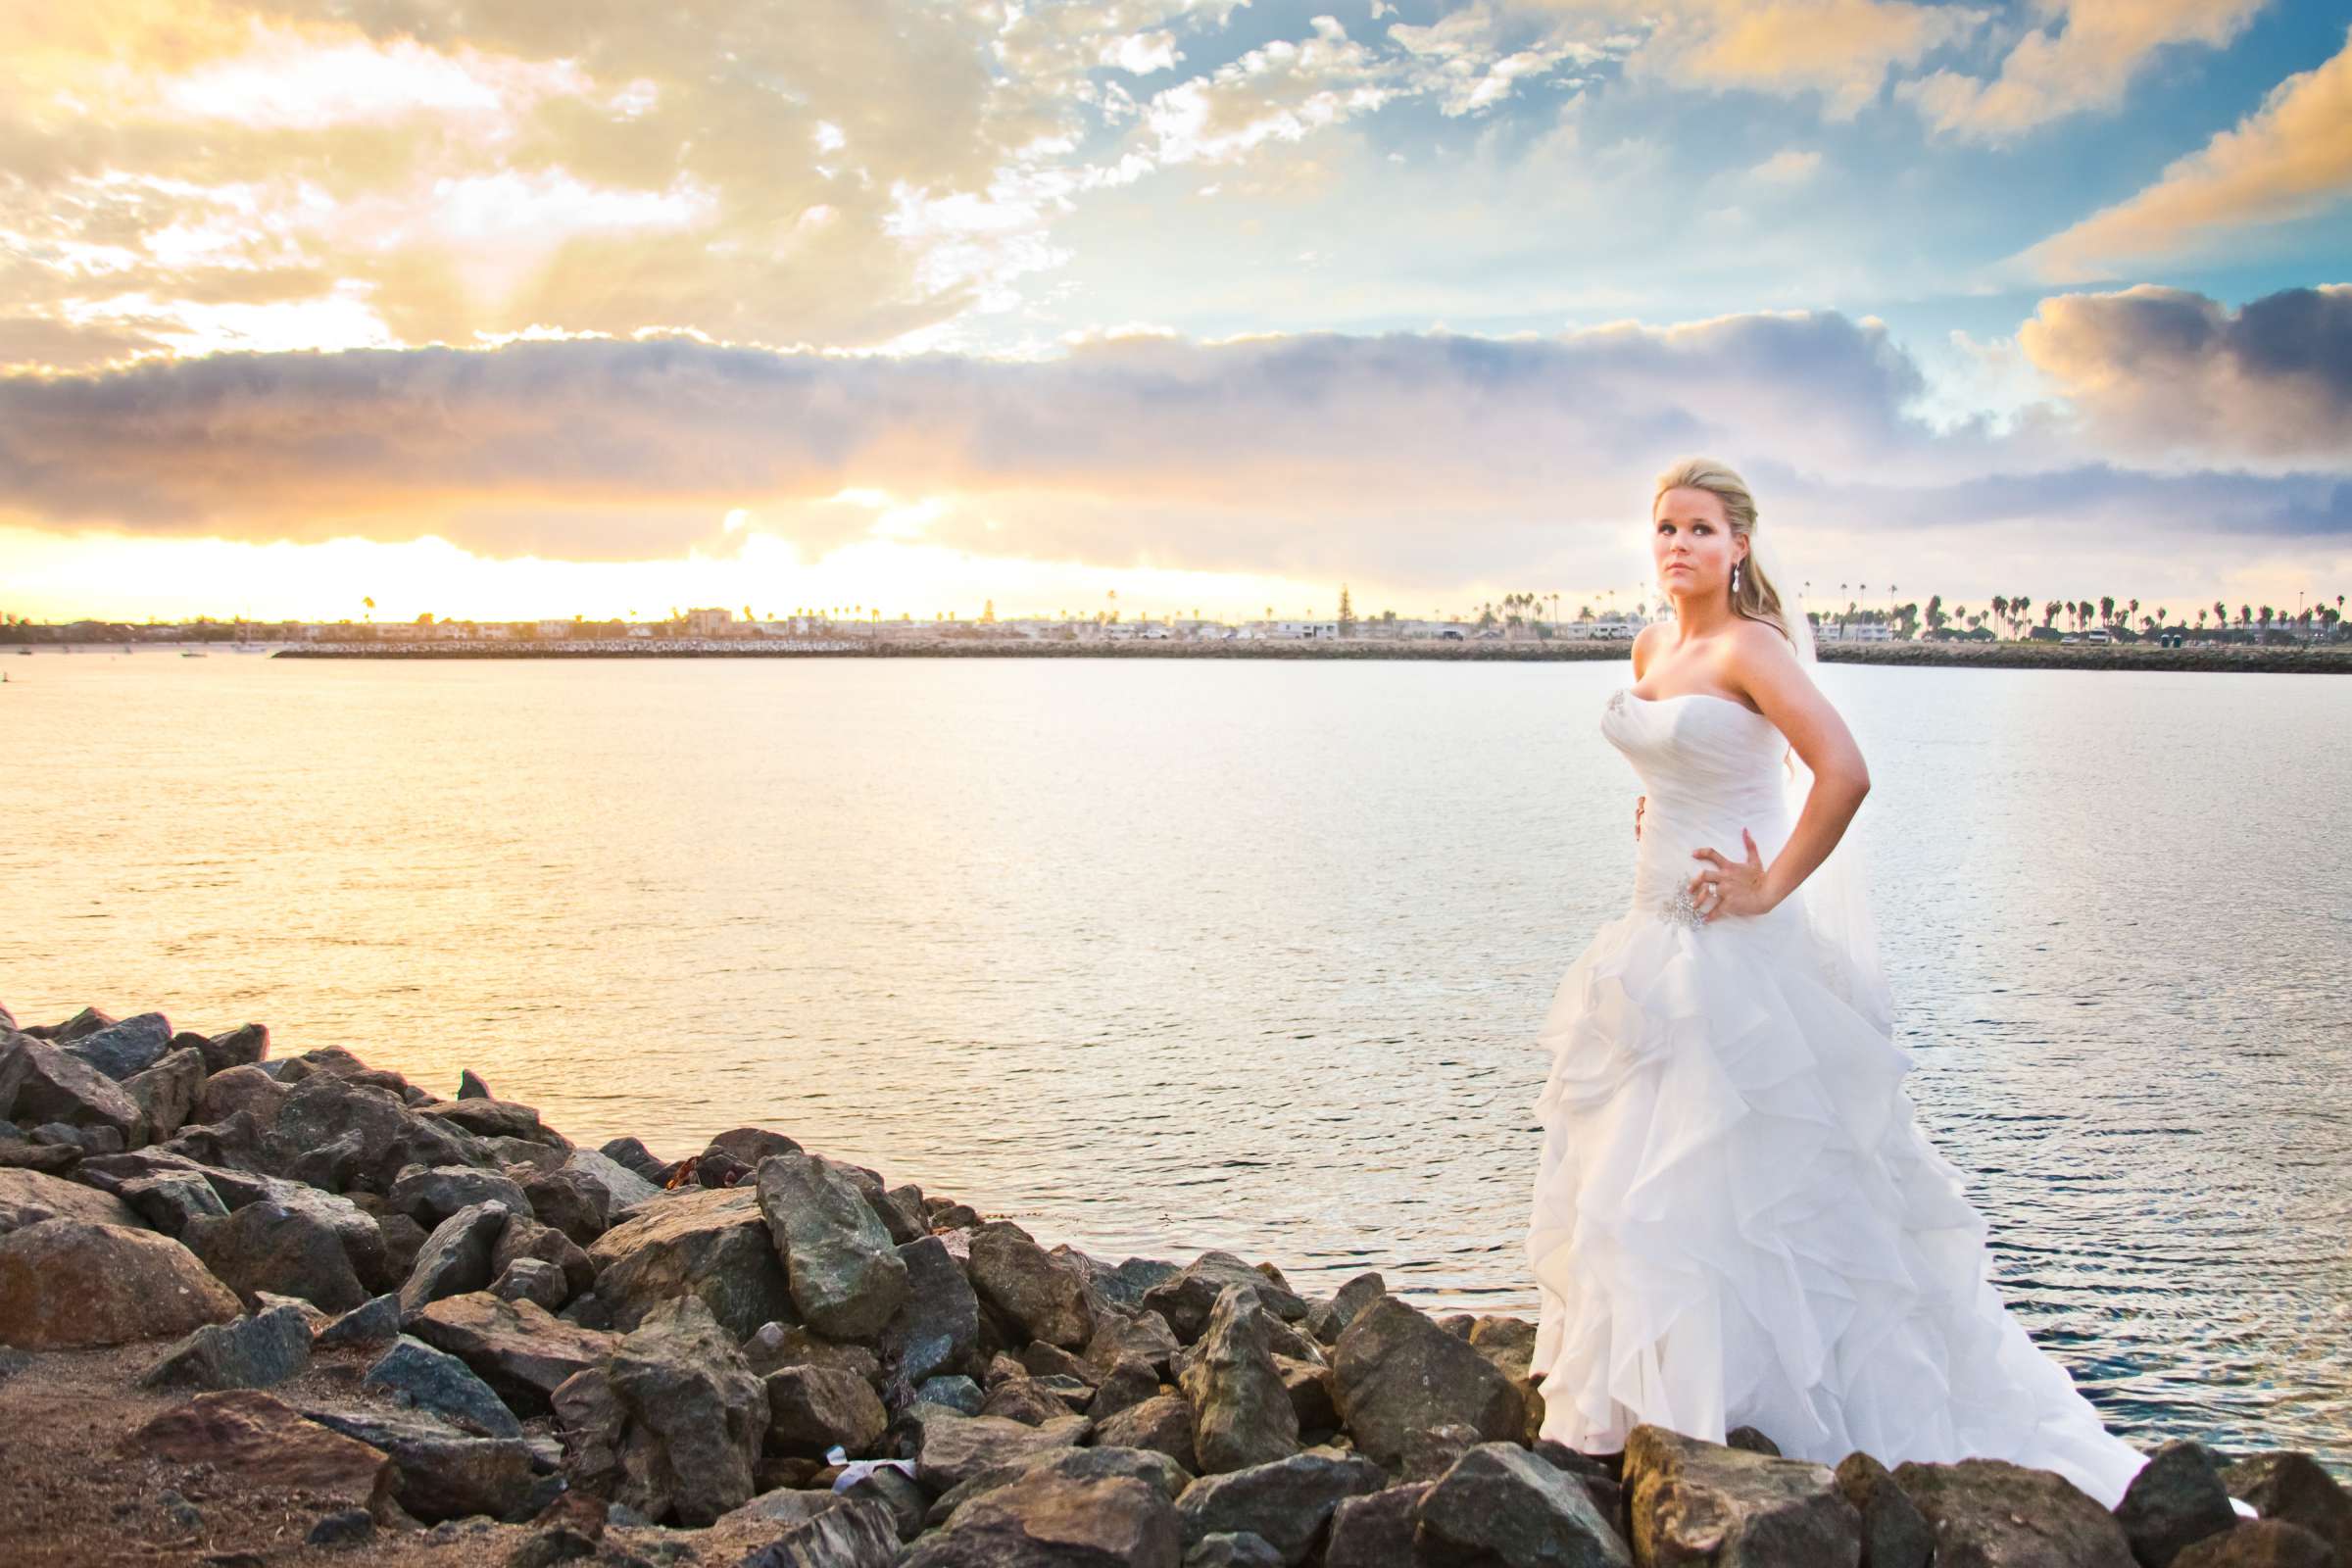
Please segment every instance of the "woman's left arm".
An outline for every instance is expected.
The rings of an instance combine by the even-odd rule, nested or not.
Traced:
[[[1759,914],[1778,906],[1831,855],[1871,788],[1867,767],[1850,731],[1777,631],[1757,626],[1737,636],[1724,673],[1728,683],[1744,692],[1784,735],[1814,776],[1806,801],[1781,851],[1769,866],[1763,866],[1752,837],[1743,830],[1746,863],[1731,862],[1711,848],[1694,852],[1694,858],[1710,860],[1716,869],[1701,872],[1691,891],[1698,897],[1707,879],[1720,883],[1720,896],[1700,904],[1708,920],[1721,913]]]

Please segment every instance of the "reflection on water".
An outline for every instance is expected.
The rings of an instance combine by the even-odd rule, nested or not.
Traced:
[[[1595,727],[1617,664],[1160,662],[373,663],[84,655],[14,662],[0,711],[13,761],[0,861],[14,915],[0,997],[26,1021],[159,1005],[192,1027],[270,1022],[281,1054],[336,1043],[449,1093],[466,1065],[583,1143],[629,1131],[675,1157],[726,1126],[757,1122],[1111,1257],[1231,1248],[1321,1292],[1369,1267],[1427,1308],[1535,1313],[1522,1249],[1544,1061],[1532,1035],[1562,970],[1628,895],[1634,777]],[[2302,1446],[2352,1459],[2352,1128],[2341,1088],[2352,1059],[2341,783],[2352,743],[2352,682],[2301,676],[1832,667],[1821,675],[1863,738],[1876,780],[1862,831],[1923,1119],[1993,1224],[2000,1289],[2127,1437]]]

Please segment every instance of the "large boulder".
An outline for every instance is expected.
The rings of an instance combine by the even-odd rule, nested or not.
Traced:
[[[265,1126],[273,1120],[293,1091],[256,1064],[233,1066],[208,1076],[201,1084],[188,1119],[199,1124],[219,1124],[240,1111],[249,1112],[257,1126]]]
[[[1010,1462],[1024,1453],[1047,1449],[1073,1447],[1086,1436],[1090,1425],[1085,1417],[1073,1414],[1036,1427],[1003,1417],[971,1415],[926,1401],[909,1407],[905,1418],[913,1425],[916,1479],[928,1492],[943,1492],[990,1467]]]
[[[1857,1568],[1861,1550],[1861,1520],[1829,1466],[1696,1440],[1655,1425],[1641,1424],[1628,1435],[1623,1473],[1633,1548],[1642,1561],[1705,1561],[1753,1567],[1798,1561],[1821,1568]]]
[[[225,1322],[239,1315],[239,1300],[183,1244],[148,1230],[65,1218],[41,1220],[0,1238],[0,1344],[28,1349],[111,1345],[185,1334],[206,1323]]]
[[[596,1296],[611,1307],[616,1327],[629,1330],[659,1301],[684,1296],[699,1297],[739,1343],[770,1321],[799,1322],[784,1271],[755,1191],[746,1189],[677,1190],[644,1205],[599,1238],[587,1252],[597,1271]]]
[[[2173,1560],[2173,1568],[2340,1568],[2341,1559],[2321,1538],[2305,1528],[2283,1520],[2259,1518],[2241,1523],[2230,1531],[2205,1539],[2186,1548]]]
[[[28,1126],[55,1122],[77,1128],[111,1129],[132,1147],[145,1141],[145,1121],[135,1102],[114,1081],[57,1046],[18,1033],[0,1044],[0,1120],[13,1120]]]
[[[821,1458],[837,1445],[853,1457],[866,1453],[885,1432],[890,1418],[881,1400],[865,1379],[848,1371],[815,1365],[797,1365],[776,1369],[765,1377],[769,1420],[765,1440],[766,1451],[783,1456]]]
[[[172,1051],[151,1065],[122,1081],[122,1092],[140,1108],[150,1140],[170,1138],[189,1117],[205,1079],[202,1054],[194,1049]]]
[[[644,1175],[602,1152],[575,1149],[566,1157],[563,1169],[587,1178],[605,1191],[608,1221],[619,1218],[622,1211],[658,1197],[663,1189]]]
[[[511,1212],[504,1202],[494,1200],[461,1208],[444,1220],[427,1237],[398,1294],[404,1321],[435,1299],[486,1290],[495,1277],[491,1260]]]
[[[424,1523],[480,1515],[519,1519],[533,1499],[532,1450],[520,1437],[483,1437],[461,1429],[423,1410],[388,1410],[352,1406],[308,1404],[298,1407],[303,1415],[324,1428],[388,1454],[393,1462],[393,1497],[403,1511]]]
[[[250,1302],[259,1292],[298,1297],[335,1314],[360,1305],[368,1296],[335,1228],[314,1213],[270,1200],[246,1204],[223,1217],[198,1217],[187,1224],[181,1238],[215,1275]]]
[[[2168,1568],[2184,1548],[2203,1539],[2233,1528],[2238,1521],[2227,1490],[2209,1449],[2193,1442],[2176,1442],[2163,1446],[2132,1479],[2114,1512],[2141,1568]]]
[[[966,1273],[978,1297],[1016,1326],[1024,1337],[1072,1349],[1081,1349],[1095,1333],[1095,1318],[1084,1276],[1077,1268],[1041,1248],[1024,1230],[1008,1221],[992,1221],[974,1229],[969,1238]]]
[[[1908,1461],[1893,1467],[1892,1476],[1929,1523],[1936,1540],[1936,1562],[1955,1568],[2132,1568],[2134,1560],[2121,1526],[2109,1511],[2055,1472],[2029,1468],[1996,1459],[1969,1458],[1951,1464]]]
[[[596,1268],[586,1252],[567,1237],[528,1216],[516,1213],[508,1217],[491,1254],[492,1281],[506,1275],[518,1261],[543,1260],[563,1273],[566,1298],[584,1296],[594,1289]]]
[[[398,1336],[364,1375],[362,1386],[485,1437],[520,1439],[524,1434],[520,1422],[489,1387],[459,1358],[406,1335]]]
[[[1248,1532],[1268,1542],[1287,1565],[1306,1561],[1341,1499],[1381,1490],[1388,1478],[1379,1466],[1362,1455],[1319,1447],[1219,1474],[1205,1475],[1184,1489],[1176,1500],[1182,1543],[1189,1552],[1210,1535]],[[1251,1302],[1249,1310],[1263,1310]]]
[[[1633,1553],[1575,1479],[1512,1443],[1483,1443],[1469,1448],[1432,1484],[1415,1508],[1416,1539],[1424,1548],[1439,1547],[1450,1558],[1494,1563],[1513,1568],[1631,1568]],[[1801,1562],[1812,1568],[1855,1561],[1852,1556],[1759,1555],[1738,1535],[1729,1535],[1720,1555],[1663,1556],[1644,1560],[1767,1565]]]
[[[157,1063],[169,1051],[173,1032],[166,1016],[156,1011],[136,1015],[76,1039],[65,1049],[70,1055],[112,1080],[122,1082]]]
[[[0,1236],[46,1219],[69,1218],[90,1223],[141,1229],[143,1220],[123,1200],[80,1183],[32,1170],[0,1168]]]
[[[301,1306],[286,1304],[220,1324],[203,1324],[171,1349],[141,1379],[141,1387],[154,1389],[184,1388],[211,1390],[270,1387],[297,1375],[310,1363],[313,1332]]]
[[[960,1506],[941,1531],[922,1536],[903,1561],[905,1568],[978,1568],[985,1564],[1097,1564],[1126,1568],[1179,1568],[1183,1558],[1176,1509],[1157,1485],[1128,1476],[1072,1477],[1042,1466]]]
[[[905,1299],[881,1332],[877,1347],[886,1364],[912,1385],[937,1372],[960,1366],[970,1357],[978,1336],[978,1298],[963,1269],[939,1237],[926,1235],[896,1250],[907,1282]]]
[[[1294,1403],[1269,1347],[1271,1316],[1255,1293],[1237,1284],[1222,1290],[1179,1380],[1194,1414],[1193,1446],[1203,1475],[1259,1466],[1298,1451],[1299,1428]]]
[[[418,1115],[464,1131],[479,1139],[512,1138],[534,1143],[559,1142],[559,1136],[543,1125],[534,1106],[485,1097],[446,1101],[429,1101],[415,1106]]]
[[[582,1247],[589,1245],[610,1226],[610,1199],[607,1189],[591,1175],[568,1164],[554,1170],[535,1172],[521,1190],[530,1211],[540,1222],[558,1230]]]
[[[526,1417],[547,1412],[552,1392],[571,1375],[601,1363],[612,1354],[617,1336],[564,1322],[530,1302],[509,1302],[484,1291],[438,1299],[426,1305],[404,1326],[414,1337],[466,1362],[514,1411]]]
[[[522,1187],[501,1170],[457,1165],[437,1167],[410,1166],[399,1173],[384,1198],[384,1207],[391,1212],[408,1214],[429,1232],[465,1208],[492,1201],[503,1202],[509,1214],[523,1214],[533,1211]]]
[[[1862,1558],[1865,1568],[1928,1568],[1934,1553],[1934,1537],[1925,1519],[1880,1460],[1858,1449],[1841,1460],[1835,1472],[1839,1490],[1860,1515],[1862,1534]]]
[[[784,1525],[781,1533],[740,1560],[736,1568],[892,1568],[903,1560],[897,1517],[887,1504],[871,1497],[829,1494],[825,1505]]]
[[[1172,1502],[1180,1498],[1195,1478],[1163,1453],[1142,1449],[1111,1446],[1049,1447],[1019,1454],[1007,1462],[982,1470],[931,1499],[913,1520],[921,1529],[943,1526],[960,1506],[974,1498],[1039,1469],[1049,1469],[1068,1479],[1090,1479],[1115,1475],[1144,1480],[1159,1488]]]
[[[123,1447],[131,1455],[210,1467],[246,1485],[300,1492],[313,1506],[358,1508],[388,1518],[395,1471],[384,1450],[319,1426],[270,1395],[247,1389],[205,1394],[153,1419],[124,1441]]]
[[[1383,1295],[1358,1313],[1332,1348],[1332,1398],[1357,1447],[1388,1469],[1398,1471],[1414,1434],[1457,1422],[1471,1428],[1481,1441],[1510,1441],[1522,1435],[1527,1411],[1521,1392],[1481,1353],[1398,1298]]]
[[[1443,1553],[1434,1542],[1426,1554],[1416,1545],[1417,1507],[1435,1482],[1406,1483],[1340,1500],[1333,1512],[1323,1558],[1324,1568],[1437,1568],[1452,1554]]]
[[[1088,1440],[1098,1446],[1145,1448],[1163,1453],[1190,1473],[1200,1473],[1200,1465],[1193,1444],[1193,1418],[1190,1404],[1180,1393],[1157,1394],[1098,1420]]]
[[[632,1485],[620,1497],[658,1521],[671,1513],[681,1524],[703,1527],[755,1494],[755,1469],[769,1423],[766,1390],[744,1362],[733,1340],[701,1299],[687,1296],[656,1303],[617,1347],[605,1372],[633,1429],[621,1454]]]
[[[880,1332],[907,1296],[906,1270],[889,1234],[855,1184],[823,1156],[789,1152],[760,1158],[756,1168],[757,1199],[786,1271],[788,1286],[803,1322],[819,1333],[843,1340],[870,1339]]]

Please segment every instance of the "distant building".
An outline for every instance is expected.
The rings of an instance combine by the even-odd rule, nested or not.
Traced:
[[[717,637],[729,635],[732,612],[723,608],[700,608],[687,610],[683,619],[686,634],[695,637]]]

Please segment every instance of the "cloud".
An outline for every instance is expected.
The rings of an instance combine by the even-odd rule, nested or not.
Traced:
[[[2234,313],[2203,295],[2146,284],[2115,293],[2068,295],[2045,300],[2017,335],[2022,351],[2070,402],[2089,429],[2108,450],[2169,465],[2202,461],[2244,462],[2275,468],[2312,463],[2343,467],[2352,456],[2352,283],[2282,291],[2249,303]]]
[[[1932,129],[1979,142],[2008,140],[2056,120],[2080,113],[2116,108],[2132,80],[2167,46],[2227,47],[2262,8],[2266,0],[2034,0],[2046,24],[2024,31],[1989,80],[1944,69],[1898,86],[1897,95],[1913,102]]]
[[[1051,361],[774,353],[680,339],[519,341],[496,349],[224,356],[83,375],[0,379],[0,519],[43,528],[270,540],[443,538],[477,555],[634,561],[735,550],[754,532],[817,556],[873,533],[873,509],[837,500],[867,491],[921,510],[925,541],[990,556],[1307,575],[1377,562],[1385,581],[1455,580],[1468,563],[1548,569],[1623,547],[1655,469],[1693,449],[1738,462],[1773,495],[1773,514],[1835,535],[1895,525],[2132,514],[2146,537],[2207,528],[2224,502],[2232,526],[2261,533],[2341,527],[2342,441],[2315,473],[2234,477],[2137,470],[2106,462],[2098,438],[2137,452],[2163,437],[2097,388],[2129,372],[2171,318],[2089,330],[2076,301],[2053,301],[2021,337],[2087,410],[2079,428],[2059,410],[2005,436],[1967,423],[1940,433],[1913,416],[1925,382],[1881,323],[1826,313],[1749,314],[1665,326],[1621,322],[1554,336],[1282,334],[1200,342],[1161,333],[1089,338]],[[2341,354],[2340,292],[2250,306],[2230,328],[2235,392],[2257,384],[2280,402],[2325,385],[2342,418]]]
[[[2273,88],[2259,108],[2198,151],[2170,165],[2155,183],[2031,248],[2019,259],[2040,276],[2059,282],[2114,277],[2127,269],[2216,255],[2248,227],[2309,217],[2340,205],[2352,196],[2352,32],[2343,50],[2315,70],[2297,74]]]
[[[1819,93],[1827,119],[1850,120],[1879,97],[1890,72],[1914,68],[1935,51],[1966,41],[1984,26],[1987,12],[1961,4],[1911,4],[1898,0],[1509,0],[1515,10],[1597,28],[1635,40],[1625,66],[1627,76],[1680,88],[1740,89],[1788,95]]]

